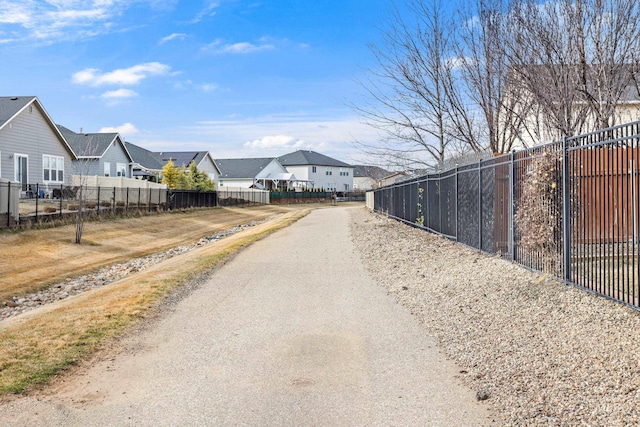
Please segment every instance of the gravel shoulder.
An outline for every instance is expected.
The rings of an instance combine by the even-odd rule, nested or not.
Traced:
[[[640,424],[640,312],[548,278],[496,257],[488,256],[440,237],[361,209],[352,210],[352,238],[370,275],[421,321],[426,332],[435,336],[444,352],[460,366],[461,377],[472,389],[486,391],[492,404],[503,419],[503,425],[572,425],[627,426]]]

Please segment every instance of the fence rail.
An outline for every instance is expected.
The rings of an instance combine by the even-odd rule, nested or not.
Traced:
[[[131,212],[156,212],[169,210],[214,207],[218,206],[218,193],[182,190],[170,190],[166,188],[138,187],[104,187],[52,185],[42,186],[38,184],[22,185],[18,183],[0,182],[0,229],[26,227],[35,224],[73,217],[80,212],[86,215],[98,215],[125,214]],[[226,204],[226,206],[242,206],[260,203],[238,193],[233,203]]]
[[[444,236],[487,253],[496,254],[532,269],[552,274],[566,282],[640,309],[638,245],[640,237],[640,121],[565,139],[557,142],[480,161],[436,174],[427,175],[379,189],[373,191],[373,209],[412,225]]]

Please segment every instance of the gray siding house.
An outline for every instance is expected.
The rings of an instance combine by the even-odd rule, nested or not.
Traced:
[[[131,156],[132,160],[132,174],[134,178],[154,182],[160,182],[164,163],[158,154],[126,141],[124,143],[126,149]]]
[[[131,168],[132,158],[118,133],[76,133],[63,126],[58,125],[59,130],[77,155],[77,160],[73,160],[72,174],[76,175],[93,176],[120,177],[132,178]]]
[[[72,160],[76,159],[76,155],[42,105],[36,96],[26,96],[24,97],[0,97],[0,178],[21,183],[23,191],[27,190],[29,185],[39,184],[45,187],[56,187],[62,184],[67,185],[70,179],[72,166]]]

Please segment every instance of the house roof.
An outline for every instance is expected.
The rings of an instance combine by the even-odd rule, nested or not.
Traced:
[[[36,96],[7,96],[3,97],[0,97],[0,129],[1,129],[29,105],[35,104],[43,115],[52,129],[59,137],[61,142],[74,158],[77,158],[76,152],[72,148],[61,133]]]
[[[363,178],[367,177],[375,180],[379,180],[389,175],[391,173],[384,169],[377,166],[355,165],[354,168],[354,172],[353,176],[356,177]]]
[[[124,143],[125,147],[129,153],[133,162],[148,170],[159,171],[163,170],[164,163],[160,157],[156,153],[152,152],[134,144],[125,141]]]
[[[184,152],[163,152],[155,153],[165,162],[167,162],[171,159],[176,166],[187,166],[193,161],[197,165],[204,159],[208,152],[194,152],[186,151]]]
[[[280,157],[278,159],[283,166],[290,166],[313,165],[323,166],[346,167],[352,167],[351,165],[316,152],[308,150],[299,150]]]
[[[0,128],[4,126],[8,122],[24,108],[29,104],[37,97],[33,96],[25,96],[23,97],[0,97]]]
[[[103,156],[109,148],[119,137],[119,133],[76,133],[61,125],[56,125],[66,140],[79,157],[80,158],[98,158]],[[127,153],[130,159],[132,157]]]
[[[231,179],[246,179],[255,177],[275,159],[273,158],[244,158],[240,159],[216,159],[215,162],[220,171],[220,178],[222,179],[226,178]]]

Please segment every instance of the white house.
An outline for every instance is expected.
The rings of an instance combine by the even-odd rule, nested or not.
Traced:
[[[280,189],[290,189],[297,180],[293,173],[288,172],[280,163],[276,158],[246,158],[244,159],[216,159],[215,162],[220,171],[218,183],[218,188],[222,189],[226,187],[254,188],[271,190]]]
[[[354,167],[348,164],[319,153],[308,150],[301,150],[282,156],[278,158],[279,162],[285,167],[287,171],[295,175],[298,180],[296,187],[323,189],[329,191],[352,191],[353,187]]]

